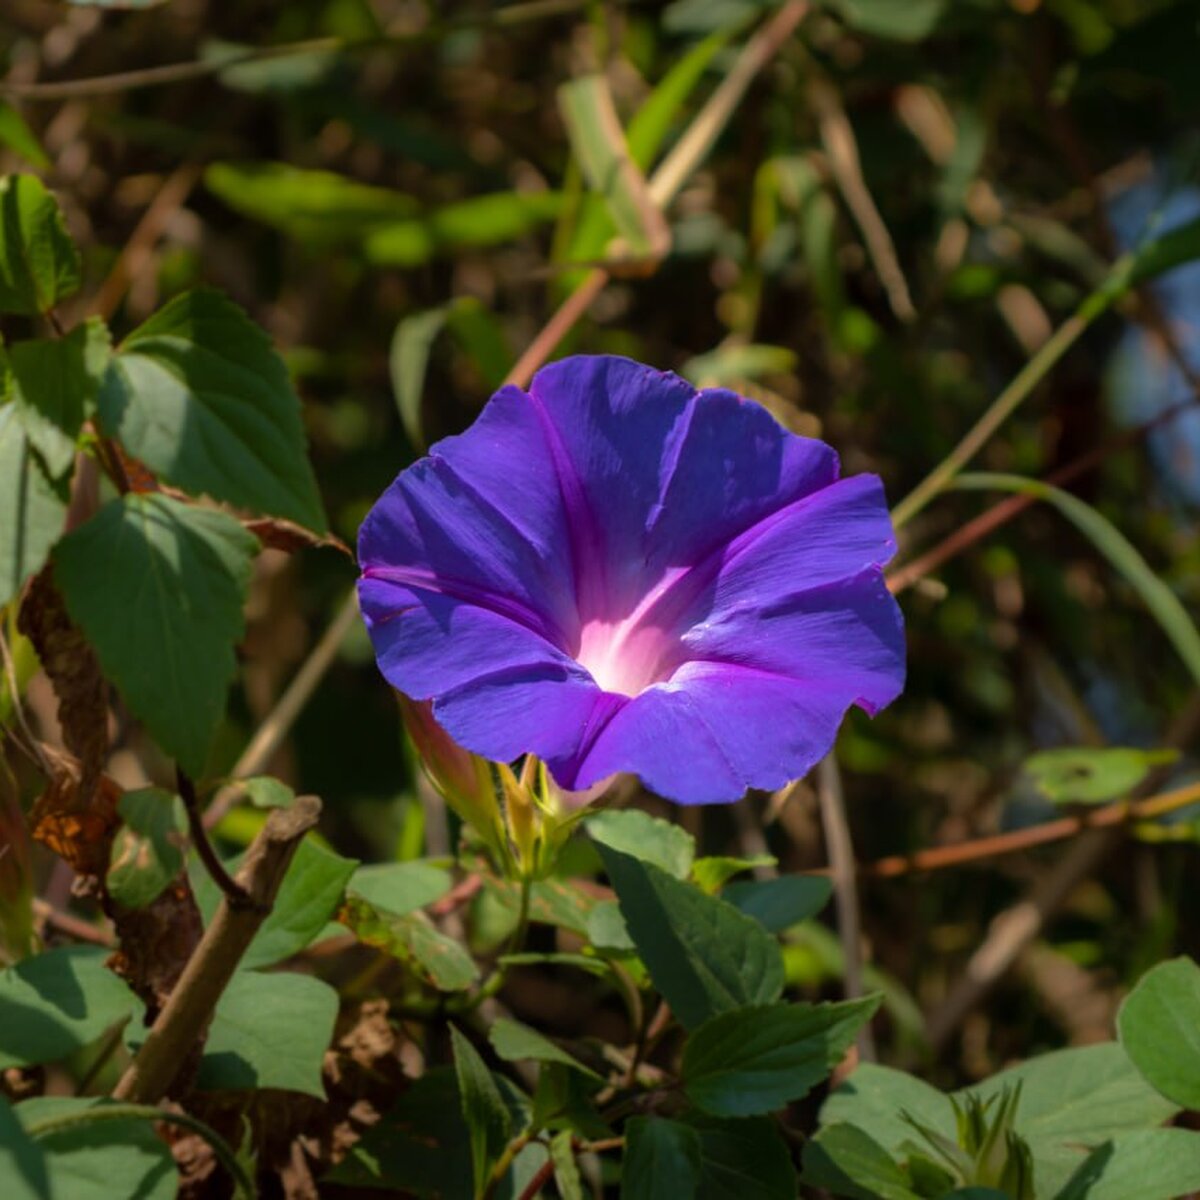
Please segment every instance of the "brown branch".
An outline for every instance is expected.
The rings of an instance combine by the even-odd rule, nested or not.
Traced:
[[[909,855],[890,856],[862,866],[862,873],[878,878],[891,878],[921,871],[935,870],[1031,849],[1096,829],[1120,826],[1131,822],[1152,820],[1200,801],[1200,784],[1194,784],[1136,801],[1120,801],[1092,811],[958,844],[921,850]]]
[[[855,999],[863,994],[863,971],[860,908],[857,887],[857,873],[852,840],[846,813],[840,771],[831,750],[817,765],[817,788],[822,824],[836,901],[837,923],[843,958],[843,985],[846,999]],[[856,1040],[859,1055],[871,1062],[875,1057],[873,1039],[869,1027],[863,1026]]]
[[[933,548],[887,575],[887,585],[894,595],[902,592],[1037,502],[1037,497],[1030,493],[1018,493],[1004,498],[956,530]],[[1200,390],[1196,395],[1169,407],[1153,418],[1111,439],[1072,460],[1047,476],[1043,482],[1053,486],[1060,487],[1102,464],[1107,457],[1137,443],[1155,429],[1168,423],[1200,402]]]
[[[210,841],[200,812],[198,799],[194,783],[178,765],[176,769],[177,788],[182,801],[188,822],[190,840],[206,870],[220,889],[227,901],[235,907],[248,907],[251,903],[249,895],[229,874]]]
[[[107,320],[112,316],[129,286],[140,274],[172,216],[182,207],[201,174],[201,167],[195,163],[185,163],[170,175],[142,216],[97,292],[90,307],[91,314]]]
[[[301,838],[316,825],[321,807],[317,797],[301,796],[288,809],[274,809],[248,851],[235,881],[251,902],[248,906],[235,906],[225,897],[136,1057],[113,1091],[113,1099],[149,1104],[158,1103],[169,1090],[177,1072],[196,1043],[204,1037],[215,1007],[250,943],[269,912]]]

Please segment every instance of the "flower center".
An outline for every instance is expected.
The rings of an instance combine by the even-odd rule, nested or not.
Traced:
[[[633,697],[652,685],[668,679],[677,665],[678,641],[670,631],[651,625],[641,625],[635,615],[619,620],[590,620],[581,629],[580,644],[575,657],[604,691]]]

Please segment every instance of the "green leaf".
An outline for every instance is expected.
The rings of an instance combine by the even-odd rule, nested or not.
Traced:
[[[946,0],[903,0],[902,4],[893,0],[833,0],[832,6],[851,28],[873,36],[894,40],[915,42],[923,39],[933,31],[941,18],[946,7]]]
[[[710,894],[718,892],[730,878],[740,873],[760,867],[774,867],[777,863],[777,859],[767,853],[749,858],[718,856],[703,857],[694,862],[691,872],[691,878],[701,889]]]
[[[537,1031],[507,1018],[498,1018],[488,1031],[489,1041],[498,1056],[507,1061],[531,1060],[541,1062],[559,1063],[598,1081],[601,1077]]]
[[[727,1120],[708,1117],[701,1114],[689,1114],[683,1122],[701,1134],[701,1181],[696,1200],[777,1200],[781,1197],[794,1197],[798,1190],[796,1176],[788,1147],[781,1137],[775,1122],[770,1117]]]
[[[19,593],[26,580],[41,568],[62,530],[66,514],[66,498],[49,476],[42,461],[33,449],[15,408],[12,404],[0,407],[0,607]]]
[[[1179,756],[1176,750],[1145,750],[1134,748],[1067,747],[1039,752],[1026,760],[1023,769],[1041,793],[1055,803],[1103,803],[1126,796],[1156,768],[1175,761]]]
[[[697,1195],[700,1181],[701,1157],[701,1138],[695,1130],[676,1121],[653,1117],[633,1117],[625,1125],[626,1144],[622,1161],[621,1200],[658,1200],[670,1196],[686,1200]]]
[[[721,900],[710,896],[657,868],[602,844],[600,851],[630,933],[655,984],[683,1025],[691,1030],[719,1012],[751,1005],[769,1004],[778,999],[783,987],[783,966],[778,944],[755,922]]]
[[[29,315],[49,312],[59,300],[76,292],[82,282],[79,253],[68,233],[60,210],[54,198],[35,177],[28,175],[9,175],[0,180],[0,312]]]
[[[218,1003],[205,1045],[196,1084],[202,1090],[250,1091],[270,1088],[302,1093],[325,1100],[322,1070],[323,1056],[332,1039],[339,1003],[336,991],[318,979],[294,973],[262,973],[241,969],[233,978]]]
[[[66,947],[47,950],[0,972],[0,1069],[54,1062],[95,1041],[113,1025],[130,1018],[139,1008],[138,1000],[122,980],[104,966],[105,951],[92,947]]]
[[[802,1181],[814,1188],[825,1188],[835,1196],[858,1200],[921,1200],[909,1186],[906,1175],[883,1147],[862,1130],[850,1124],[836,1123],[825,1127],[804,1147]]]
[[[147,788],[126,793],[119,801],[118,810],[124,824],[113,839],[106,882],[109,894],[118,904],[131,909],[142,908],[152,903],[178,874],[183,864],[183,843],[187,828],[186,816],[178,797],[160,788]]]
[[[25,1133],[7,1099],[0,1095],[0,1179],[4,1179],[6,1200],[52,1200],[48,1166],[43,1148]]]
[[[164,480],[188,491],[244,508],[292,520],[321,534],[327,526],[308,457],[299,404],[283,363],[264,332],[238,306],[216,291],[201,289],[178,296],[126,338],[114,356],[99,395],[99,410],[105,429]]]
[[[475,1195],[481,1196],[491,1168],[507,1143],[509,1120],[508,1112],[491,1073],[473,1046],[452,1024],[450,1031],[463,1116],[467,1127]]]
[[[102,321],[94,317],[59,339],[26,341],[13,344],[7,350],[9,372],[8,383],[14,405],[32,445],[38,451],[54,479],[65,475],[73,465],[76,443],[84,421],[94,410],[95,398],[110,356],[109,331]]]
[[[561,1200],[584,1200],[583,1186],[573,1147],[573,1132],[569,1129],[564,1129],[555,1135],[550,1141],[550,1154],[554,1164],[554,1173],[555,1181]]]
[[[1187,610],[1173,591],[1152,569],[1128,539],[1098,511],[1069,493],[1037,480],[1008,474],[976,473],[960,475],[953,485],[964,489],[1009,491],[1030,495],[1051,504],[1086,536],[1139,595],[1173,645],[1196,682],[1200,683],[1200,635]]]
[[[597,902],[595,897],[585,892],[570,880],[552,879],[535,881],[531,889],[529,911],[529,920],[565,928],[582,936],[587,937],[589,916]],[[519,906],[519,885],[514,882],[489,879],[486,885],[487,894],[515,919]]]
[[[905,1114],[953,1141],[956,1137],[954,1114],[948,1097],[936,1088],[903,1071],[870,1063],[862,1063],[827,1098],[820,1111],[821,1128],[842,1123],[852,1125],[868,1135],[891,1154],[903,1156],[903,1147],[913,1139],[913,1128],[904,1118]]]
[[[89,1124],[72,1124],[37,1137],[37,1145],[45,1154],[50,1180],[50,1195],[57,1200],[112,1200],[116,1197],[135,1197],[139,1200],[174,1200],[180,1180],[168,1144],[158,1137],[151,1122],[140,1118],[120,1119],[114,1118]],[[85,1114],[88,1110],[108,1104],[108,1100],[84,1098],[40,1097],[18,1104],[14,1111],[26,1131],[49,1119]],[[9,1200],[6,1178],[5,1199]]]
[[[419,219],[396,222],[380,228],[367,236],[363,248],[367,260],[374,265],[399,267],[420,265],[438,254],[466,247],[488,247],[515,240],[557,217],[562,208],[562,195],[550,192],[500,192],[476,197],[439,208]]]
[[[5,102],[0,102],[0,142],[41,169],[46,169],[51,165],[38,140],[15,108]]]
[[[255,776],[248,778],[231,781],[231,785],[242,790],[252,805],[259,809],[280,808],[289,808],[295,800],[295,793],[292,788],[278,779],[270,776]]]
[[[392,1108],[385,1112],[377,1123],[367,1129],[342,1162],[323,1178],[332,1183],[398,1190],[425,1198],[443,1200],[472,1196],[472,1162],[461,1152],[469,1137],[462,1115],[458,1084],[454,1069],[438,1066],[414,1081]]]
[[[241,970],[269,966],[289,958],[303,950],[317,938],[333,918],[342,900],[346,887],[358,868],[358,861],[341,856],[323,846],[314,837],[306,837],[299,844],[269,913],[241,960]],[[221,892],[205,870],[194,871],[193,888],[197,901],[206,921],[210,921],[221,899]],[[232,873],[241,866],[242,855],[225,864]]]
[[[384,188],[367,185],[333,172],[303,169],[283,163],[267,162],[236,163],[216,161],[205,170],[204,185],[226,205],[243,216],[270,226],[300,241],[327,245],[361,238],[370,231],[416,215],[420,206],[411,195]]]
[[[54,551],[55,574],[70,613],[96,651],[106,675],[115,683],[132,712],[144,722],[157,741],[192,776],[202,775],[212,738],[224,713],[227,689],[236,669],[234,646],[244,629],[242,610],[258,543],[231,515],[192,507],[162,494],[129,494],[104,506],[99,513],[60,541]]]
[[[1014,1130],[1029,1143],[1035,1159],[1039,1192],[1053,1193],[1077,1167],[1087,1148],[1105,1139],[1163,1123],[1177,1111],[1177,1106],[1164,1098],[1146,1082],[1120,1045],[1109,1043],[1065,1050],[1039,1056],[994,1076],[965,1091],[986,1099],[1020,1083],[1021,1097]]]
[[[835,1004],[783,1004],[770,1007],[750,1007],[722,1013],[694,1030],[685,1045],[681,1072],[685,1093],[694,1104],[716,1117],[742,1117],[769,1113],[804,1095],[834,1069],[852,1043],[858,1031],[876,1011],[882,997],[875,995]]]
[[[434,342],[443,330],[447,331],[477,366],[486,384],[498,388],[512,364],[512,356],[495,319],[474,297],[460,297],[446,305],[414,314],[401,320],[394,331],[389,352],[389,367],[393,392],[406,436],[415,450],[426,448],[422,417],[422,399],[429,360]]]
[[[629,152],[606,76],[599,72],[579,77],[564,84],[558,89],[558,104],[572,149],[592,190],[604,199],[615,227],[625,243],[627,253],[640,258],[660,258],[670,246],[670,233],[661,210],[651,196],[644,176]]]
[[[460,943],[436,930],[421,911],[398,914],[378,909],[357,895],[348,895],[338,918],[363,943],[380,949],[403,961],[409,962],[437,989],[443,991],[463,991],[480,978],[478,966]]]
[[[627,132],[627,142],[632,159],[643,172],[649,169],[687,100],[707,71],[718,52],[728,43],[732,29],[723,29],[699,42],[673,64],[630,121]],[[600,257],[615,228],[606,205],[600,197],[590,194],[584,196],[578,221],[563,260],[569,263],[587,262]],[[569,272],[564,283],[576,287],[579,277]]]
[[[636,953],[636,947],[629,933],[617,901],[598,901],[589,914],[587,926],[587,941],[597,950],[607,954],[626,955]]]
[[[585,819],[586,828],[594,841],[622,853],[652,864],[678,879],[686,879],[691,869],[695,851],[695,842],[691,835],[679,825],[657,818],[637,809],[603,810]]]
[[[1200,1190],[1200,1133],[1177,1128],[1143,1130],[1119,1135],[1096,1146],[1064,1187],[1055,1196],[1055,1200],[1150,1200],[1173,1200]]]
[[[427,861],[416,860],[359,867],[354,873],[346,889],[362,898],[374,907],[399,916],[428,906],[450,891],[453,881],[448,871]]]
[[[758,921],[770,932],[781,932],[813,916],[823,908],[832,894],[832,883],[826,876],[786,875],[767,880],[734,882],[722,891],[722,898],[742,912]]]
[[[729,345],[689,359],[680,370],[680,374],[700,387],[718,387],[734,385],[746,381],[755,381],[766,375],[794,373],[797,361],[794,351],[783,347],[754,343]]]
[[[1125,1051],[1143,1076],[1163,1095],[1187,1109],[1200,1111],[1200,967],[1191,959],[1182,957],[1158,965],[1145,974],[1123,1004],[1118,1016],[1118,1031]]]

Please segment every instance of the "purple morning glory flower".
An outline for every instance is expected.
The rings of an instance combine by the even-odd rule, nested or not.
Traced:
[[[565,789],[583,789],[617,772],[633,772],[656,793],[682,803],[731,802],[750,788],[774,789],[804,774],[829,749],[850,704],[874,713],[899,695],[904,679],[903,621],[881,573],[896,546],[879,479],[868,474],[840,480],[837,456],[827,444],[785,432],[763,408],[725,390],[696,390],[679,378],[618,357],[562,359],[538,372],[528,394],[511,385],[496,393],[470,430],[435,444],[428,456],[403,471],[368,515],[359,534],[360,602],[382,672],[393,686],[414,699],[432,699],[437,720],[465,747],[496,762],[536,753]]]

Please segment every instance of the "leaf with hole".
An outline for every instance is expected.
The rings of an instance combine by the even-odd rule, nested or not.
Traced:
[[[117,904],[130,909],[146,907],[156,899],[178,874],[183,864],[183,844],[187,829],[186,815],[177,796],[158,788],[147,788],[125,793],[118,802],[118,811],[124,823],[113,840],[106,882],[108,893]]]
[[[1026,760],[1022,768],[1040,792],[1054,803],[1099,804],[1125,797],[1146,779],[1155,768],[1174,762],[1179,756],[1176,750],[1145,750],[1134,748],[1065,747],[1036,753]]]

